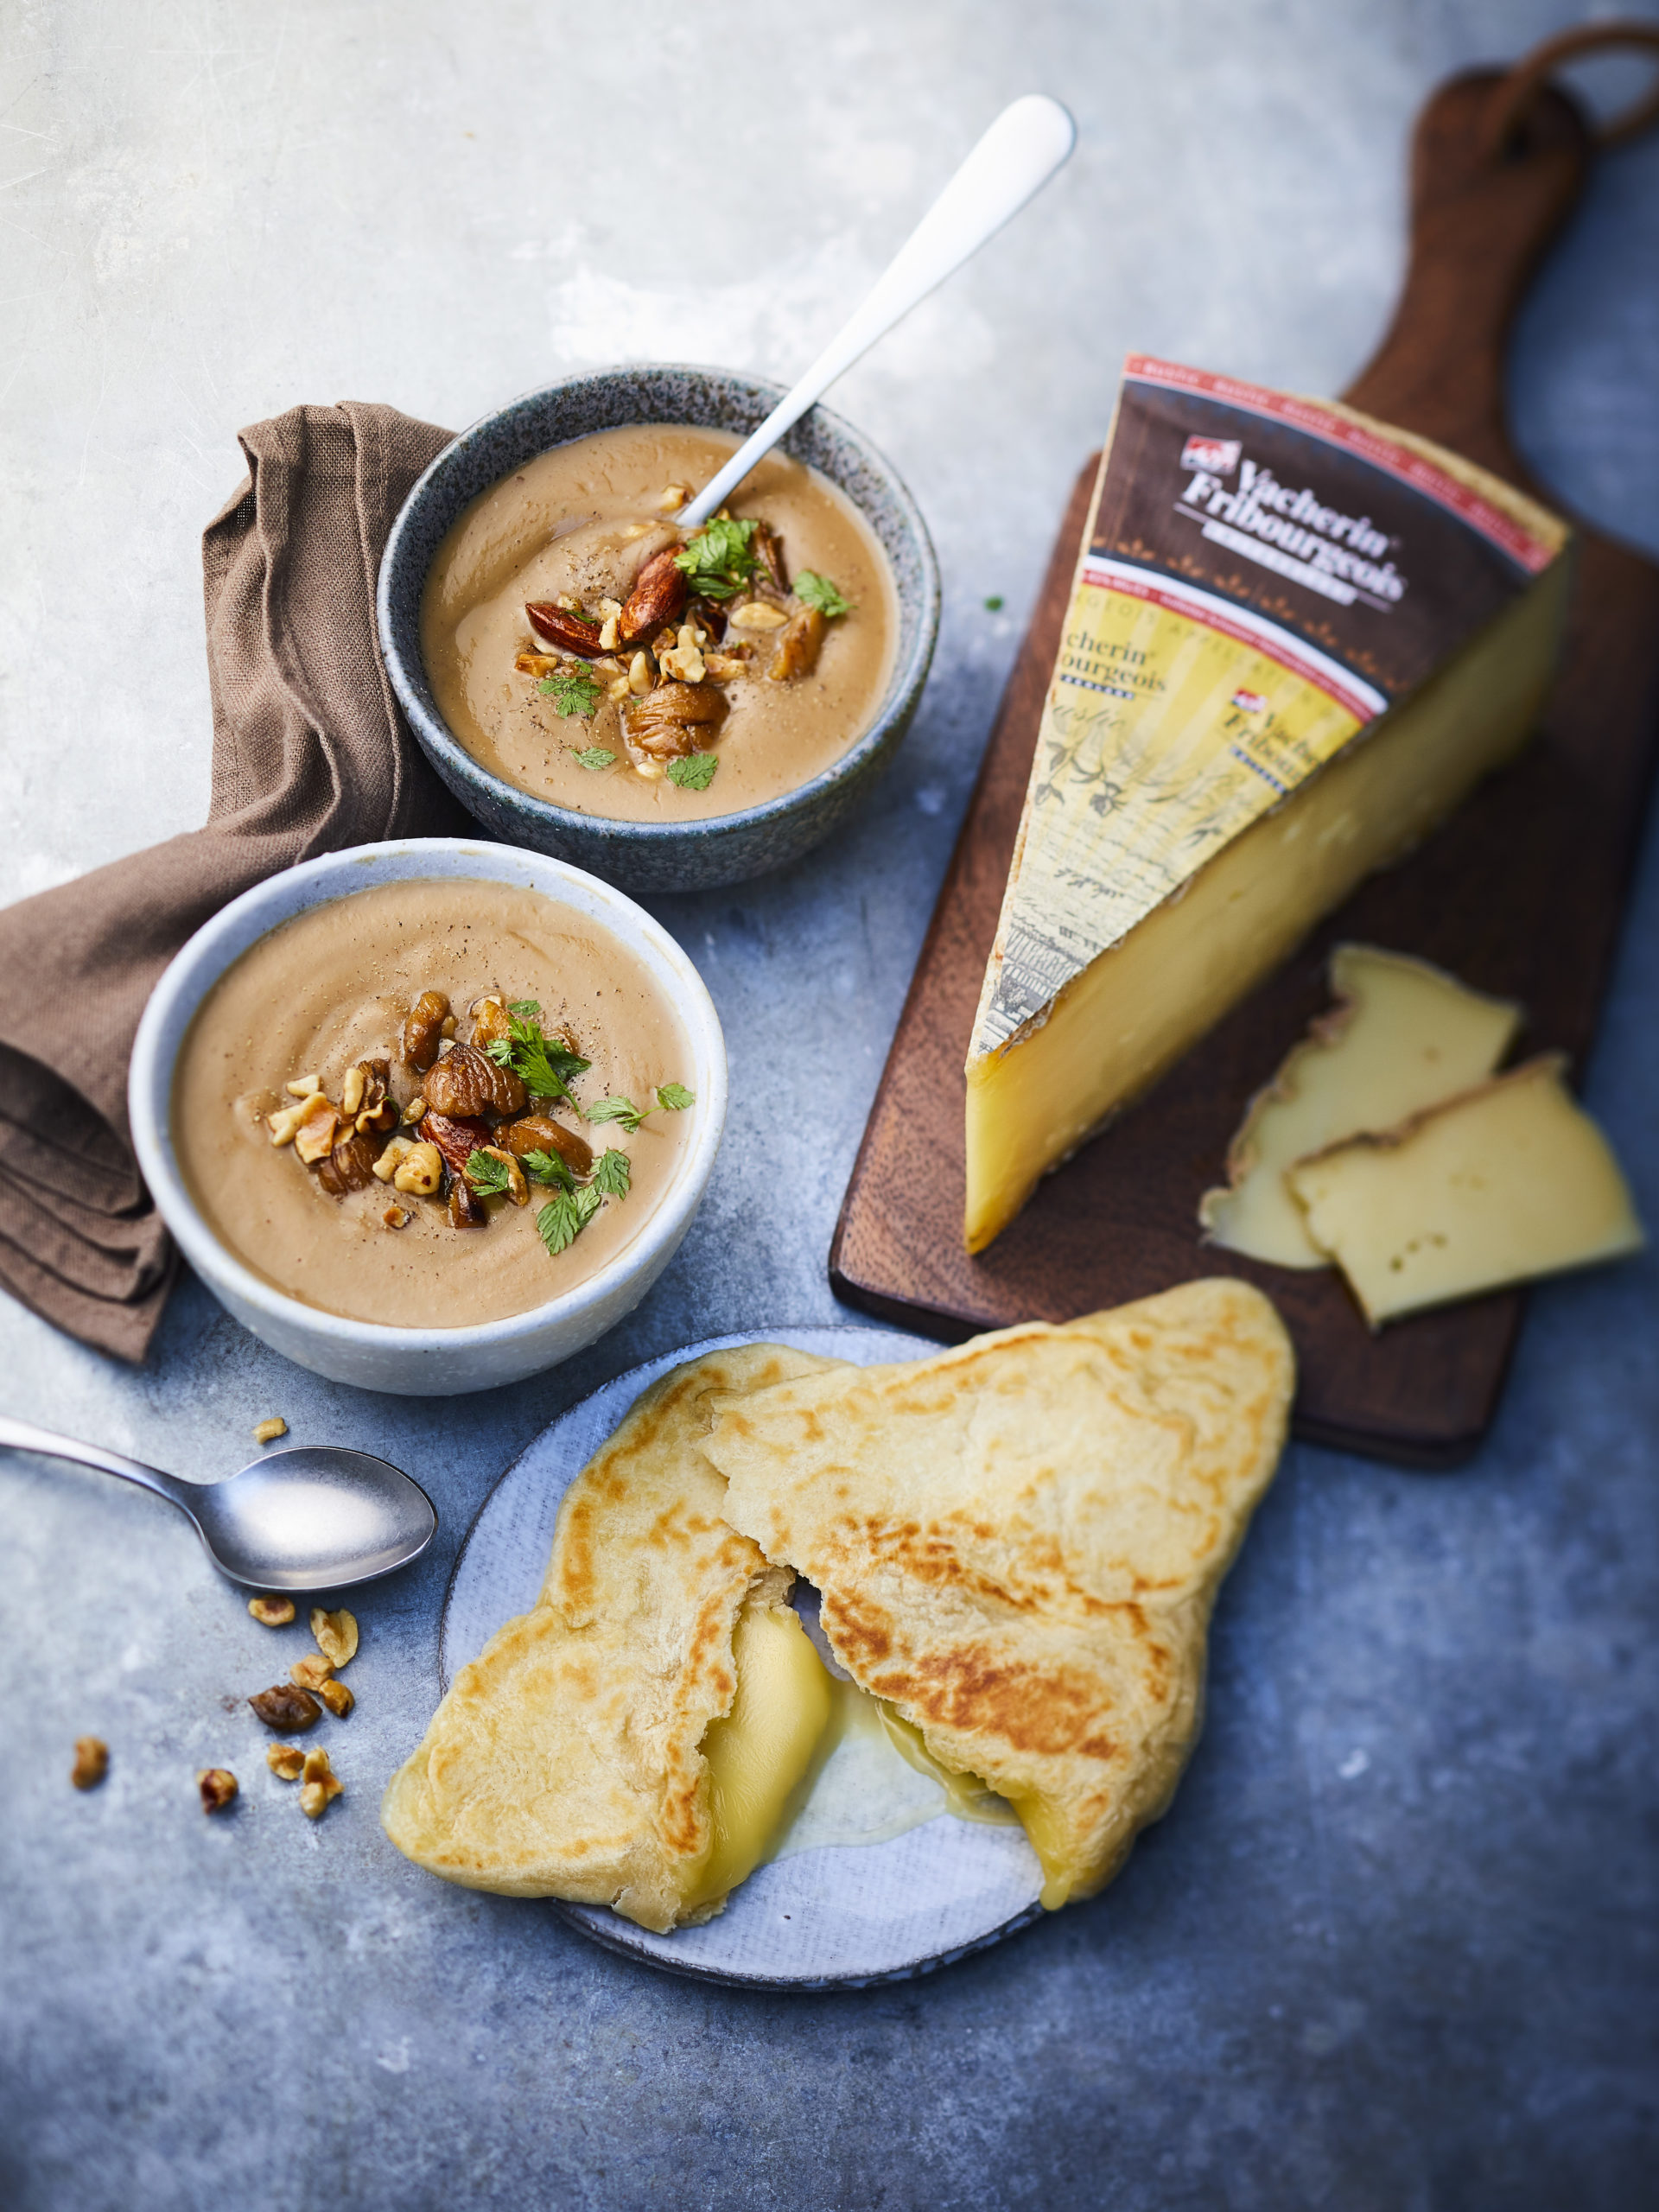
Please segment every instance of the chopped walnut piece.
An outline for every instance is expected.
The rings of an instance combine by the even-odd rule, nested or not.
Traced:
[[[321,1074],[310,1073],[300,1077],[287,1084],[285,1088],[289,1095],[301,1100],[307,1099],[323,1087]]]
[[[275,1441],[288,1433],[288,1425],[282,1416],[273,1416],[258,1422],[251,1431],[254,1440],[261,1445]]]
[[[362,1108],[368,1078],[366,1063],[359,1063],[348,1069],[342,1083],[340,1110],[344,1116],[353,1119]]]
[[[825,632],[825,618],[817,608],[810,607],[802,608],[791,617],[778,642],[778,649],[767,674],[771,682],[787,682],[810,672],[817,665]]]
[[[249,1600],[248,1610],[252,1618],[267,1627],[275,1628],[283,1626],[292,1622],[296,1616],[296,1608],[292,1599],[283,1596],[272,1594],[256,1596]]]
[[[658,509],[665,512],[676,512],[684,506],[690,495],[690,486],[676,483],[665,486],[658,501]]]
[[[728,681],[745,675],[748,670],[747,654],[746,649],[741,655],[711,652],[703,657],[707,674],[717,681]]]
[[[319,1607],[310,1610],[308,1624],[321,1652],[335,1669],[345,1667],[357,1653],[359,1640],[358,1623],[352,1612],[344,1609],[328,1611]]]
[[[627,681],[629,690],[637,696],[644,696],[652,690],[653,680],[650,661],[644,650],[634,653],[629,664]]]
[[[398,1166],[412,1148],[410,1141],[399,1137],[393,1137],[380,1151],[373,1164],[372,1172],[375,1178],[385,1183],[391,1183]]]
[[[304,1758],[300,1800],[302,1810],[312,1820],[320,1819],[331,1801],[342,1793],[343,1786],[333,1771],[328,1753],[318,1748],[308,1752]]]
[[[340,1120],[337,1109],[321,1091],[306,1103],[300,1124],[295,1132],[294,1145],[296,1155],[308,1165],[315,1165],[332,1153],[340,1135]]]
[[[248,1702],[263,1722],[277,1732],[287,1733],[310,1729],[321,1716],[321,1708],[308,1691],[291,1684],[277,1684],[249,1698]]]
[[[334,1669],[329,1661],[319,1651],[303,1655],[290,1666],[289,1673],[291,1681],[308,1692],[317,1693],[332,1676]]]
[[[413,1217],[410,1211],[400,1205],[394,1204],[384,1209],[382,1217],[383,1224],[388,1230],[399,1230],[404,1228]]]
[[[267,1767],[283,1781],[290,1783],[298,1779],[302,1770],[305,1755],[297,1745],[276,1743],[269,1746],[266,1755]]]
[[[436,1146],[429,1142],[421,1142],[410,1146],[396,1167],[392,1178],[393,1188],[407,1195],[430,1196],[439,1192],[442,1176],[442,1157]]]
[[[556,674],[563,664],[559,656],[531,651],[522,651],[516,656],[513,665],[517,672],[539,679],[546,679]]]
[[[238,1784],[234,1773],[223,1768],[211,1768],[199,1771],[196,1776],[203,1811],[212,1815],[227,1810],[238,1796]]]
[[[282,1147],[293,1142],[315,1097],[321,1096],[320,1092],[309,1093],[296,1106],[281,1109],[265,1118],[271,1133],[270,1142],[275,1147]]]
[[[427,991],[417,998],[403,1023],[400,1041],[401,1058],[423,1072],[430,1067],[436,1058],[444,1020],[449,1013],[449,1001],[442,993]]]
[[[331,1713],[337,1718],[346,1718],[353,1711],[355,1702],[353,1695],[349,1688],[337,1680],[331,1679],[321,1686],[319,1694]]]
[[[70,1777],[74,1787],[84,1791],[92,1789],[102,1783],[107,1775],[109,1762],[108,1745],[97,1737],[87,1736],[75,1739],[75,1760]]]
[[[423,1094],[417,1094],[403,1110],[402,1120],[405,1126],[416,1125],[423,1118],[426,1109],[426,1103]]]
[[[767,601],[756,600],[745,602],[728,610],[728,621],[732,627],[758,631],[771,631],[785,626],[789,618],[782,609]]]

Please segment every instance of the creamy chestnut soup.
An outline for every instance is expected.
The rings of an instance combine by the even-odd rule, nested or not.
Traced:
[[[736,449],[734,436],[683,426],[632,426],[582,437],[537,457],[474,500],[440,544],[423,592],[421,639],[427,669],[444,721],[483,766],[524,790],[580,812],[639,821],[678,820],[738,811],[801,785],[839,758],[873,721],[889,679],[897,629],[895,595],[882,547],[849,501],[818,472],[774,451],[744,480],[728,509],[687,537],[672,516]]]
[[[276,1288],[315,1307],[362,1320],[412,1327],[462,1327],[538,1307],[594,1273],[631,1243],[666,1191],[698,1111],[687,1088],[690,1049],[676,1013],[633,955],[599,926],[531,891],[479,880],[421,880],[377,887],[306,912],[258,941],[226,971],[199,1009],[179,1058],[171,1109],[175,1152],[194,1200],[221,1243]]]

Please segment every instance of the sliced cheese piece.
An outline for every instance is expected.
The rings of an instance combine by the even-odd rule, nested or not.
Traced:
[[[1527,739],[1550,686],[1569,588],[1567,526],[1541,506],[1458,456],[1347,410],[1140,359],[1131,360],[1104,454],[967,1061],[965,1243],[982,1250],[1020,1210],[1039,1179],[1159,1077],[1370,871],[1403,855]]]
[[[794,1611],[787,1604],[760,1598],[747,1601],[734,1629],[733,1646],[737,1685],[729,1713],[710,1723],[699,1748],[706,1765],[712,1834],[707,1858],[685,1872],[681,1917],[696,1915],[746,1880],[779,1839],[832,1718],[833,1684]]]
[[[1478,1084],[1496,1068],[1514,1039],[1520,1009],[1471,990],[1446,974],[1420,959],[1351,944],[1335,948],[1329,976],[1337,1005],[1289,1054],[1269,1084],[1254,1098],[1228,1153],[1229,1185],[1205,1193],[1198,1217],[1211,1242],[1252,1257],[1296,1268],[1328,1267],[1330,1255],[1315,1246],[1284,1180],[1285,1171],[1300,1160],[1360,1132],[1388,1130],[1409,1116]]]
[[[1315,1243],[1338,1262],[1373,1328],[1393,1317],[1524,1280],[1633,1253],[1645,1242],[1624,1177],[1603,1135],[1567,1092],[1561,1056],[1548,1055],[1421,1114],[1389,1134],[1359,1135],[1292,1166],[1286,1178]]]

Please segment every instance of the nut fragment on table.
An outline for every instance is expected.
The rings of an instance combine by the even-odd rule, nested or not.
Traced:
[[[319,1749],[307,1752],[304,1758],[300,1802],[302,1809],[308,1818],[315,1820],[321,1818],[329,1802],[342,1793],[343,1786],[333,1771],[327,1751]]]
[[[252,1433],[255,1441],[263,1445],[278,1440],[288,1433],[288,1425],[282,1416],[272,1416],[259,1422],[253,1427]],[[288,1618],[293,1618],[291,1606]]]
[[[108,1772],[109,1753],[107,1744],[97,1738],[87,1736],[75,1739],[75,1760],[70,1777],[74,1787],[83,1791],[93,1789],[104,1781]]]
[[[302,1770],[305,1755],[296,1745],[276,1743],[269,1746],[266,1755],[267,1767],[282,1780],[289,1783],[298,1780]]]
[[[308,1624],[321,1652],[335,1669],[345,1667],[355,1655],[359,1648],[359,1636],[358,1623],[351,1611],[342,1609],[331,1611],[319,1607],[311,1609]]]
[[[336,1718],[346,1718],[354,1708],[355,1699],[350,1688],[341,1681],[332,1678],[321,1684],[319,1694],[330,1712]]]
[[[249,1600],[248,1610],[252,1618],[267,1627],[276,1628],[291,1623],[296,1616],[296,1607],[291,1598],[273,1594],[256,1595]],[[285,1433],[285,1424],[281,1424],[276,1433]]]
[[[234,1772],[222,1768],[211,1768],[199,1771],[196,1777],[204,1812],[212,1815],[225,1811],[232,1804],[238,1794],[238,1785]]]
[[[290,1666],[290,1680],[306,1691],[317,1692],[331,1679],[334,1670],[332,1664],[320,1651],[303,1655]]]
[[[309,1729],[321,1719],[322,1708],[307,1691],[295,1684],[277,1684],[249,1697],[248,1702],[259,1719],[267,1726],[280,1732],[289,1733]]]

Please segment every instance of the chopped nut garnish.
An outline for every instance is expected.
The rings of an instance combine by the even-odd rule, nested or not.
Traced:
[[[426,1109],[426,1103],[423,1094],[417,1094],[403,1110],[403,1121],[405,1125],[416,1125],[423,1118]]]
[[[249,1600],[248,1610],[252,1618],[267,1627],[276,1628],[291,1623],[296,1616],[296,1608],[292,1599],[275,1594],[257,1596]],[[285,1425],[277,1433],[284,1433]]]
[[[304,1655],[289,1667],[290,1680],[304,1690],[314,1693],[319,1691],[334,1674],[333,1664],[320,1651]]]
[[[346,1118],[354,1118],[362,1108],[368,1079],[367,1064],[359,1063],[348,1069],[342,1084],[340,1111]]]
[[[620,534],[624,542],[632,542],[642,537],[649,535],[653,526],[650,524],[638,523],[626,526]]]
[[[297,1106],[282,1109],[266,1118],[271,1133],[270,1142],[276,1147],[284,1146],[293,1141],[308,1109],[311,1097],[320,1094],[311,1093]]]
[[[442,1160],[437,1147],[430,1142],[421,1142],[411,1146],[397,1166],[392,1178],[393,1188],[406,1194],[427,1196],[436,1192],[442,1184]]]
[[[283,1782],[297,1781],[302,1770],[305,1755],[297,1745],[285,1744],[273,1744],[267,1749],[266,1758],[268,1768]]]
[[[390,1230],[397,1230],[406,1227],[412,1217],[409,1211],[397,1205],[394,1204],[385,1209],[382,1217],[384,1225]]]
[[[539,679],[546,679],[556,674],[563,664],[558,656],[531,651],[518,652],[514,660],[514,668],[517,672]]]
[[[238,1786],[236,1777],[232,1771],[220,1768],[211,1768],[198,1771],[197,1779],[203,1810],[209,1815],[223,1812],[232,1805],[238,1795]]]
[[[328,1753],[320,1749],[308,1751],[304,1758],[300,1802],[302,1810],[312,1820],[320,1818],[334,1798],[342,1794],[343,1786],[333,1772]]]
[[[429,991],[420,995],[404,1022],[399,1046],[403,1058],[423,1072],[436,1058],[444,1019],[449,1015],[449,1002],[443,994]]]
[[[376,1159],[372,1171],[375,1178],[384,1182],[391,1182],[397,1167],[412,1148],[410,1141],[395,1136],[384,1147]]]
[[[355,1700],[350,1688],[337,1680],[330,1679],[321,1687],[320,1694],[331,1713],[337,1718],[346,1718],[353,1711]]]
[[[612,680],[607,688],[607,696],[613,701],[619,702],[629,696],[631,692],[630,681],[626,675],[620,675]]]
[[[319,1607],[311,1609],[308,1624],[321,1652],[335,1669],[345,1667],[359,1649],[359,1626],[354,1616],[348,1610],[328,1611]]]
[[[263,1445],[278,1440],[288,1433],[288,1425],[282,1416],[273,1416],[261,1421],[255,1426],[251,1433],[255,1441]],[[291,1606],[287,1618],[292,1618]]]
[[[601,627],[598,641],[602,652],[608,653],[615,651],[619,641],[619,614],[613,614],[607,617]]]
[[[664,676],[673,681],[694,684],[702,682],[706,671],[702,656],[696,647],[681,645],[666,650],[658,656]]]
[[[75,1740],[75,1762],[70,1777],[74,1787],[84,1791],[96,1787],[105,1780],[108,1770],[109,1758],[108,1745],[101,1739],[88,1735]]]
[[[705,668],[709,676],[721,681],[730,680],[747,673],[748,664],[747,657],[712,652],[703,657]]]
[[[451,1039],[455,1036],[459,1025],[457,1017],[452,1014],[446,1015],[441,1026],[441,1035],[447,1039]]]
[[[340,1116],[336,1109],[321,1091],[313,1095],[302,1109],[302,1117],[295,1133],[294,1146],[297,1156],[308,1165],[315,1164],[333,1151],[340,1135]]]
[[[660,510],[668,512],[674,512],[683,507],[690,495],[690,487],[680,484],[672,484],[664,488],[658,502]]]
[[[320,1074],[311,1073],[298,1077],[288,1084],[285,1087],[289,1095],[302,1100],[323,1088]]]
[[[553,604],[561,610],[579,614],[583,612],[582,604],[580,599],[569,594],[555,594]]]
[[[805,607],[791,617],[779,640],[778,650],[767,674],[771,682],[786,682],[810,671],[817,664],[825,631],[825,619],[817,607]]]
[[[782,609],[768,602],[759,600],[747,601],[729,610],[728,619],[732,626],[758,631],[768,631],[784,627],[789,618]]]
[[[277,1684],[249,1698],[248,1701],[263,1723],[284,1734],[310,1729],[321,1716],[321,1708],[313,1696],[301,1688],[289,1684]]]

